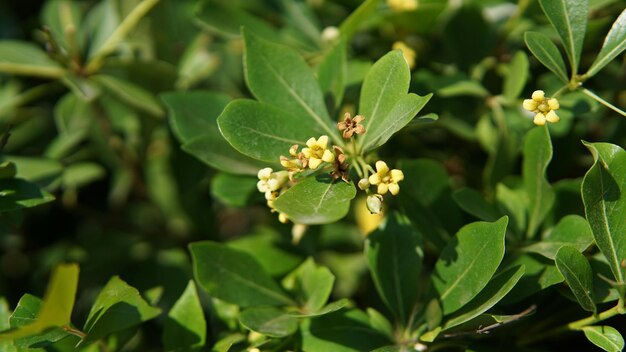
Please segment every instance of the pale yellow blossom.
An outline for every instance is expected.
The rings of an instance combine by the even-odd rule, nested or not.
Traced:
[[[559,116],[554,112],[560,108],[560,104],[556,98],[547,98],[542,90],[536,90],[532,95],[531,99],[525,99],[522,105],[524,109],[535,113],[533,121],[536,125],[544,126],[546,122],[555,123],[560,121]]]
[[[417,9],[419,4],[418,0],[387,0],[387,4],[392,10],[397,11],[410,11],[415,10]]]
[[[328,136],[322,135],[319,139],[311,138],[306,142],[307,148],[303,148],[302,151],[303,155],[308,159],[308,165],[310,169],[317,169],[323,161],[325,162],[332,163],[335,159],[334,155],[328,148]]]
[[[390,170],[387,165],[384,161],[376,161],[376,173],[369,176],[369,183],[373,185],[377,186],[377,193],[381,195],[385,194],[389,191],[393,195],[397,195],[399,192],[399,187],[398,183],[404,179],[404,175],[402,171],[397,169]]]

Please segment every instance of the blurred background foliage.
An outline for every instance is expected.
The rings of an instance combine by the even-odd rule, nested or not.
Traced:
[[[200,240],[224,241],[255,256],[274,277],[281,277],[311,255],[330,268],[337,277],[333,297],[346,297],[384,311],[374,292],[362,251],[364,235],[378,220],[360,210],[365,208],[360,200],[346,219],[334,224],[311,227],[298,245],[291,244],[291,226],[280,224],[267,210],[252,178],[224,173],[180,149],[185,140],[172,127],[172,117],[160,96],[171,91],[214,91],[215,109],[203,113],[216,116],[230,99],[250,96],[243,79],[241,25],[268,39],[295,47],[315,67],[332,47],[332,27],[338,27],[362,2],[357,0],[206,0],[160,0],[108,51],[106,40],[142,2],[138,0],[0,1],[0,59],[23,51],[25,61],[40,64],[45,70],[0,74],[0,131],[9,137],[0,157],[16,165],[16,176],[37,185],[57,199],[32,209],[2,212],[0,219],[0,293],[13,307],[25,291],[41,295],[52,267],[69,260],[82,266],[76,316],[83,321],[96,294],[112,275],[119,275],[142,292],[161,286],[163,291],[159,306],[167,310],[181,294],[192,275],[187,243]],[[354,26],[344,27],[350,34],[345,95],[337,111],[354,111],[362,78],[373,63],[400,41],[416,53],[410,92],[435,94],[422,113],[440,116],[434,124],[412,123],[378,151],[387,160],[402,161],[406,191],[397,199],[423,224],[451,234],[475,218],[455,204],[451,194],[464,186],[479,190],[489,198],[514,197],[520,186],[522,138],[532,126],[531,118],[520,109],[520,101],[537,88],[553,93],[561,83],[528,53],[522,35],[530,29],[557,39],[536,1],[473,0],[460,1],[422,0],[415,11],[395,11],[383,3]],[[557,206],[547,222],[554,224],[565,214],[584,214],[579,194],[581,177],[593,162],[580,140],[626,145],[626,121],[582,94],[576,92],[562,97],[561,123],[551,128],[554,155],[547,177],[555,185]],[[581,64],[585,68],[593,61],[612,22],[624,8],[623,0],[593,0]],[[623,54],[585,85],[620,108],[626,107],[626,67]],[[144,338],[135,338],[135,346],[158,348],[161,318],[144,325]],[[505,87],[512,70],[523,70],[524,80],[519,88]],[[218,332],[224,324],[215,311],[209,318],[210,331]],[[501,102],[503,120],[493,114],[493,97],[505,97]],[[498,183],[509,188],[496,190]]]

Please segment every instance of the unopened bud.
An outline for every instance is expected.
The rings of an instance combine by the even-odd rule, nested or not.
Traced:
[[[363,190],[363,191],[367,190],[370,186],[370,183],[367,178],[364,178],[359,180],[358,185],[359,189]]]
[[[367,201],[366,202],[368,210],[373,214],[380,214],[382,211],[383,202],[383,198],[380,194],[376,194],[367,197]]]

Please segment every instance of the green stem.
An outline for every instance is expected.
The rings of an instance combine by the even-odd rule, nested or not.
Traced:
[[[104,58],[114,52],[119,43],[136,27],[139,22],[160,0],[144,0],[135,7],[121,23],[94,55],[87,64],[86,71],[89,74],[96,72],[101,68]]]
[[[0,72],[18,75],[32,76],[37,77],[55,79],[59,79],[65,75],[65,70],[60,67],[49,67],[37,66],[25,64],[20,64],[4,62],[0,62]]]
[[[584,94],[594,99],[605,106],[612,110],[613,110],[623,116],[626,117],[626,112],[616,107],[593,92],[585,88],[582,89],[582,90]]]

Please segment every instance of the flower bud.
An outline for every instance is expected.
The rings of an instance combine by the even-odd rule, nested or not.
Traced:
[[[359,189],[365,191],[370,187],[370,183],[368,179],[366,178],[364,178],[359,180],[358,185]]]
[[[380,194],[376,194],[374,195],[368,196],[367,199],[366,204],[369,211],[373,214],[380,214],[382,211],[383,202],[383,198]]]

